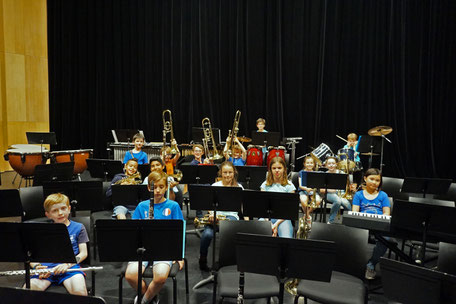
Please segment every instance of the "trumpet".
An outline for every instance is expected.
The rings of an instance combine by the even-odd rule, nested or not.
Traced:
[[[165,149],[166,145],[166,138],[168,133],[170,133],[171,153],[172,154],[177,154],[178,150],[175,144],[173,146],[174,138],[172,120],[172,114],[171,110],[167,109],[162,112],[163,126],[163,149]],[[166,114],[168,114],[168,117],[166,117]]]
[[[227,152],[231,157],[233,152],[232,151],[234,145],[234,141],[236,137],[237,139],[237,134],[239,130],[239,124],[241,113],[241,111],[237,110],[235,116],[232,129],[229,131],[229,135],[230,139],[229,143],[227,143]]]
[[[211,125],[210,121],[211,120],[207,117],[202,120],[203,136],[204,134],[203,143],[203,144],[206,156],[208,158],[212,161],[214,160],[218,160],[223,158],[223,156],[218,153],[215,142]],[[211,155],[209,148],[209,142],[212,142],[213,147],[213,151]]]
[[[205,214],[203,218],[198,218],[197,216],[194,220],[194,222],[195,228],[199,228],[200,226],[207,225],[212,225],[213,221],[210,218],[211,214],[207,213],[209,214]],[[222,214],[217,214],[217,218],[216,223],[217,224],[220,222],[218,221],[228,220],[226,216]]]

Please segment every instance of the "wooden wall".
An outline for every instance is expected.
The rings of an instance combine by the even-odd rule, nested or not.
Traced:
[[[10,145],[27,143],[25,131],[49,131],[48,57],[47,50],[47,23],[46,0],[0,0],[0,101],[1,109],[0,114],[1,134],[0,149],[2,153],[7,150]],[[1,156],[0,165],[0,171],[10,170],[9,164]]]

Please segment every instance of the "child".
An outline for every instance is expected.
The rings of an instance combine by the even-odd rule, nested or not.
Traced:
[[[152,172],[148,177],[149,182],[148,187],[150,192],[153,187],[154,199],[154,220],[169,219],[183,220],[183,216],[179,205],[175,202],[165,198],[165,194],[168,186],[167,179],[167,175],[163,172]],[[141,303],[158,303],[157,295],[163,286],[169,274],[173,261],[154,261],[153,266],[153,281],[147,286],[145,281],[142,282],[142,293],[145,294]],[[138,266],[137,262],[130,262],[127,267],[125,275],[126,279],[133,288],[136,289],[138,285],[137,278],[138,280]],[[140,203],[135,210],[132,219],[149,219],[149,214],[150,200],[147,200]],[[143,262],[142,272],[148,266],[148,262]],[[178,261],[180,270],[183,266],[183,261]],[[134,303],[137,303],[136,298]]]
[[[351,210],[351,206],[349,201],[345,198],[342,197],[337,194],[337,190],[331,189],[327,189],[326,200],[332,203],[328,224],[332,224],[333,223],[340,207],[343,206],[343,208],[347,210]],[[327,169],[328,169],[327,173],[341,173],[337,168],[337,160],[335,156],[331,156],[326,159],[325,164]],[[323,193],[325,192],[325,189],[321,189],[320,192]]]
[[[66,224],[77,263],[64,263],[60,264],[50,263],[30,263],[31,267],[35,269],[50,269],[50,272],[35,275],[31,277],[31,290],[46,290],[51,284],[58,285],[63,284],[70,294],[87,296],[87,292],[84,275],[83,271],[77,271],[67,272],[67,269],[76,269],[80,268],[79,263],[85,260],[88,255],[87,247],[86,243],[90,240],[83,224],[69,220],[69,216],[71,209],[68,197],[60,193],[50,194],[46,199],[44,203],[45,215],[55,223],[61,223]]]
[[[382,177],[381,178],[380,170],[375,168],[370,168],[365,172],[364,177],[365,186],[364,186],[362,191],[358,191],[353,198],[353,205],[352,210],[358,212],[363,212],[373,214],[377,214],[390,215],[390,202],[386,193],[380,190]],[[387,247],[381,242],[377,241],[371,257],[366,266],[365,278],[369,280],[374,279],[376,275],[375,268],[376,265],[387,250]]]
[[[244,166],[246,162],[247,153],[245,149],[236,136],[235,140],[234,138],[234,143],[232,147],[231,146],[232,151],[232,155],[230,156],[228,152],[228,144],[231,140],[231,136],[226,139],[226,143],[223,152],[225,159],[231,162],[236,166]]]
[[[171,143],[171,146],[175,146],[177,151],[177,153],[173,156],[171,153],[172,150],[171,147],[165,147],[162,152],[162,159],[165,164],[166,172],[169,175],[174,175],[175,167],[176,166],[180,156],[180,152],[177,146],[177,142],[174,138]]]
[[[256,121],[257,132],[267,132],[264,128],[266,123],[265,119],[261,118],[258,118]]]
[[[106,196],[111,199],[112,193],[112,185],[120,185],[137,184],[141,184],[141,174],[137,171],[138,165],[137,159],[132,159],[128,160],[124,166],[124,173],[116,174],[113,178],[109,187],[106,192]],[[134,210],[135,206],[129,206],[115,205],[113,210],[113,214],[112,216],[118,219],[126,219],[126,214],[128,213],[132,214]]]
[[[236,168],[233,163],[229,161],[225,161],[220,165],[220,169],[218,172],[218,176],[221,180],[211,185],[213,186],[238,187],[244,188],[237,181],[237,172]],[[202,234],[201,233],[199,266],[201,271],[208,271],[210,270],[207,265],[207,259],[208,249],[210,245],[213,238],[214,231],[212,225],[206,225]],[[239,216],[237,212],[223,211],[217,211],[217,215],[225,215],[228,220],[239,220]],[[213,219],[213,213],[210,213],[209,219],[212,223]]]
[[[147,164],[148,158],[146,153],[141,150],[144,144],[144,136],[140,133],[138,133],[134,135],[133,140],[134,148],[126,153],[123,162],[124,164],[129,160],[133,158],[137,160],[138,164]]]
[[[302,186],[301,172],[300,172],[298,180],[299,180],[299,191],[301,206],[306,215],[307,226],[311,228],[312,218],[311,214],[314,209],[308,206],[309,196],[314,196],[314,189],[306,187],[307,186]],[[316,171],[316,164],[314,159],[310,156],[306,156],[303,161],[303,170],[300,171],[309,172]],[[321,202],[321,198],[319,194],[315,193],[316,206],[319,206]]]
[[[204,152],[204,147],[200,144],[195,144],[194,146],[193,144],[193,149],[192,149],[194,157],[190,164],[193,165],[199,165],[205,163],[205,159],[203,158]]]
[[[287,173],[286,164],[284,160],[280,157],[274,157],[271,161],[269,166],[266,180],[260,187],[262,191],[283,192],[290,193],[294,193],[296,189],[294,185],[287,179]],[[276,236],[288,238],[293,238],[293,228],[290,220],[276,219],[271,219],[273,236]]]
[[[360,162],[360,159],[359,154],[357,151],[358,138],[357,134],[353,133],[351,133],[347,135],[347,144],[343,148],[355,150],[354,151],[354,161],[358,163]]]

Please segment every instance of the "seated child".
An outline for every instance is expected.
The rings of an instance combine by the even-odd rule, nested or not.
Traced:
[[[320,205],[322,199],[318,193],[314,193],[314,189],[305,186],[301,186],[302,182],[301,181],[301,173],[300,171],[299,180],[299,191],[301,206],[306,215],[306,220],[308,227],[311,227],[312,217],[311,213],[313,212],[314,208],[308,206],[309,197],[313,197],[315,194],[316,206]],[[310,156],[306,156],[303,162],[303,166],[304,166],[302,171],[307,172],[311,172],[316,170],[316,164],[314,159]]]
[[[142,151],[142,148],[144,144],[144,136],[140,133],[138,133],[134,135],[133,140],[134,148],[126,153],[123,161],[124,165],[128,160],[135,158],[137,160],[138,164],[147,164],[148,162],[148,158],[146,153]]]
[[[171,142],[171,145],[176,147],[177,151],[177,152],[174,156],[171,153],[172,150],[171,147],[165,147],[162,151],[162,159],[165,165],[167,175],[174,175],[175,173],[175,167],[180,157],[180,152],[178,148],[177,147],[177,143],[175,139]]]
[[[223,152],[225,159],[231,162],[236,166],[244,166],[246,162],[247,153],[245,149],[238,139],[239,138],[234,138],[234,145],[231,147],[232,151],[232,155],[229,155],[228,148],[229,142],[231,141],[231,137],[226,138],[226,143]]]
[[[55,223],[61,223],[66,224],[77,263],[62,263],[58,264],[54,263],[30,263],[31,267],[35,269],[49,269],[49,272],[31,276],[31,290],[46,290],[51,284],[64,286],[70,294],[87,296],[87,290],[83,271],[77,271],[67,272],[67,269],[76,269],[80,268],[79,263],[85,260],[88,255],[87,247],[86,243],[90,240],[83,224],[69,220],[69,216],[71,209],[68,197],[60,193],[50,194],[46,199],[44,203],[45,215]]]
[[[190,164],[193,165],[197,165],[201,164],[206,163],[204,157],[203,158],[204,152],[204,147],[200,144],[195,144],[194,146],[193,144],[193,149],[192,149],[194,157]]]

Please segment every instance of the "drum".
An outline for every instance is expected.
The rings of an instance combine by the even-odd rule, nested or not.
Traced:
[[[338,150],[338,156],[340,160],[344,160],[349,159],[347,160],[354,161],[355,159],[355,151],[352,149],[343,148]]]
[[[93,153],[93,149],[87,149],[83,150],[75,150],[61,151],[57,151],[51,152],[53,161],[57,163],[74,162],[74,168],[73,175],[79,174],[85,171],[87,167],[86,159],[91,158]]]
[[[35,171],[35,165],[46,164],[46,158],[45,153],[37,152],[33,152],[23,151],[19,149],[12,149],[8,150],[5,156],[5,160],[8,160],[11,166],[17,173],[23,177],[33,176]]]
[[[318,165],[319,166],[321,166],[323,164],[327,157],[334,155],[334,154],[329,147],[329,146],[323,143],[322,142],[319,146],[310,153]]]
[[[253,145],[249,145],[248,148],[247,154],[246,165],[253,166],[262,166],[263,164],[263,155],[262,148],[258,146]]]
[[[268,149],[267,164],[268,168],[271,160],[276,157],[280,157],[285,160],[285,147],[281,146],[276,147],[270,146]]]

